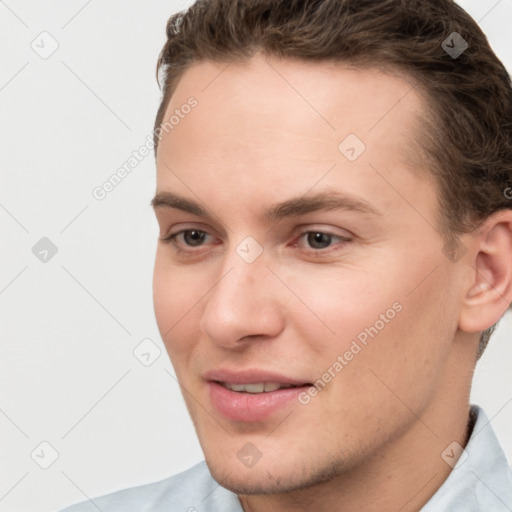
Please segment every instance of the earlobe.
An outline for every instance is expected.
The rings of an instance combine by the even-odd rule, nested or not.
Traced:
[[[505,312],[512,301],[512,210],[505,210],[496,213],[489,217],[478,230],[478,234],[474,241],[477,245],[471,253],[475,255],[472,263],[471,284],[465,296],[459,319],[459,329],[466,332],[477,332],[485,330],[495,324]]]

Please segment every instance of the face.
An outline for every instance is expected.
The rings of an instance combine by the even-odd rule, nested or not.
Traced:
[[[415,427],[416,418],[404,404],[409,404],[419,416],[438,405],[449,368],[446,362],[456,328],[456,272],[443,251],[443,242],[435,227],[437,206],[436,189],[426,170],[411,167],[405,158],[416,121],[423,108],[421,97],[406,79],[372,69],[356,70],[343,65],[280,60],[259,55],[242,64],[197,63],[184,74],[168,107],[165,120],[178,110],[183,114],[168,133],[162,132],[157,161],[157,194],[154,204],[160,230],[154,276],[154,301],[157,321],[211,472],[220,483],[240,494],[281,492],[309,486],[363,466]],[[183,108],[192,96],[197,102],[194,109]]]

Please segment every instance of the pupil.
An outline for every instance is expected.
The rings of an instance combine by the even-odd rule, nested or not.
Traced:
[[[195,246],[200,245],[204,238],[205,233],[197,230],[191,230],[185,233],[185,239],[187,244],[190,245]]]
[[[318,232],[316,233],[310,233],[308,236],[308,242],[312,247],[317,248],[324,248],[328,246],[329,246],[331,236]]]

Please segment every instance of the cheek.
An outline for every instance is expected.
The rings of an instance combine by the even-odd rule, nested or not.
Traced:
[[[314,275],[309,274],[306,281],[290,275],[293,280],[292,286],[309,311],[302,306],[302,314],[295,317],[312,354],[317,354],[315,365],[317,372],[325,372],[338,360],[338,356],[346,356],[342,362],[343,370],[348,366],[367,374],[371,369],[400,388],[405,387],[414,382],[418,373],[430,379],[435,379],[449,348],[450,322],[454,323],[446,299],[440,299],[438,291],[447,280],[441,275],[433,276],[418,287],[419,282],[428,274],[427,270],[418,278],[418,269],[412,269],[408,275],[406,265],[393,265],[386,273],[369,271],[363,273],[352,270],[336,269],[332,272]],[[351,378],[360,378],[355,371]],[[339,363],[336,368],[341,372]]]
[[[391,282],[387,283],[381,279],[379,285],[375,285],[378,280],[366,273],[357,272],[353,269],[334,269],[327,271],[319,269],[316,275],[309,272],[303,280],[298,275],[290,276],[291,286],[301,300],[300,313],[295,315],[295,320],[300,322],[303,330],[309,331],[306,339],[311,340],[311,347],[317,352],[332,353],[336,351],[342,353],[349,348],[353,340],[358,339],[364,342],[369,337],[368,330],[373,333],[375,324],[378,332],[383,331],[400,313],[401,308],[399,302],[401,297],[396,292],[396,286]]]
[[[360,390],[359,398],[367,401],[368,410],[395,411],[397,415],[406,404],[416,410],[421,410],[430,400],[442,381],[451,346],[453,317],[448,301],[440,297],[438,291],[442,289],[443,279],[439,276],[411,293],[414,286],[407,286],[416,279],[406,280],[403,285],[388,286],[393,292],[386,295],[382,293],[380,305],[372,303],[371,316],[366,317],[367,324],[362,317],[362,327],[354,337],[357,341],[362,333],[366,345],[359,344],[362,350],[353,359],[349,373],[353,379],[350,383]]]
[[[153,275],[153,300],[156,320],[163,339],[165,333],[172,325],[172,320],[171,316],[174,310],[173,290],[174,284],[160,254],[160,250],[158,250],[155,263]]]
[[[198,300],[194,301],[194,291],[190,284],[195,282],[192,276],[167,262],[165,256],[162,252],[157,252],[153,277],[153,298],[156,321],[162,338],[169,352],[176,345],[175,340],[183,339],[183,335],[177,336],[178,332],[186,328],[194,314],[193,306]]]

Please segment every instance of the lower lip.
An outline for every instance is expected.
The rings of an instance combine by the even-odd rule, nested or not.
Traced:
[[[209,387],[210,397],[213,404],[220,413],[227,418],[233,421],[246,422],[259,422],[264,420],[293,401],[297,401],[300,394],[309,388],[309,386],[303,386],[256,394],[235,392],[230,390],[215,382],[209,381]]]

